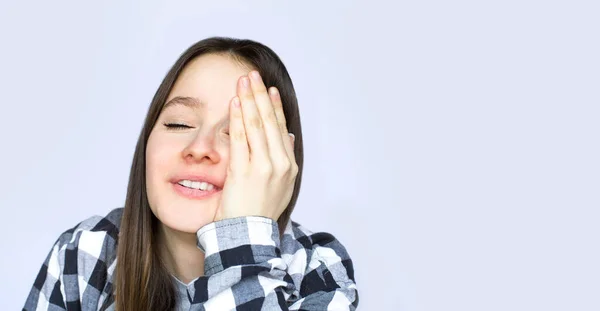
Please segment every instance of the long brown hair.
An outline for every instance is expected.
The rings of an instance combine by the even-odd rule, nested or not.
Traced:
[[[117,263],[114,282],[115,286],[114,297],[117,311],[151,310],[172,310],[176,303],[176,296],[171,277],[161,262],[158,251],[156,230],[159,221],[152,212],[149,206],[146,189],[145,153],[148,139],[175,81],[187,63],[199,56],[210,53],[228,55],[242,64],[259,71],[267,87],[274,86],[280,91],[284,112],[289,132],[295,134],[294,152],[299,171],[291,200],[286,209],[277,221],[281,232],[285,227],[296,203],[301,183],[303,163],[303,146],[301,126],[297,100],[291,79],[283,63],[272,49],[256,41],[221,37],[213,37],[199,41],[184,51],[168,72],[154,95],[136,146],[131,167],[126,199],[120,229],[118,244]]]

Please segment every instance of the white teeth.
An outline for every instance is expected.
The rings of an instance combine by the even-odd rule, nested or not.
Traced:
[[[191,188],[198,189],[202,188],[200,187],[202,183],[200,182],[195,182],[197,181],[191,183]]]
[[[184,185],[183,186],[191,188],[192,186],[192,181],[186,180],[182,180],[184,181],[180,181],[180,184]]]
[[[193,181],[187,180],[184,180],[177,182],[181,185],[189,188],[198,189],[204,191],[209,191],[214,190],[215,186],[209,183],[205,182]]]

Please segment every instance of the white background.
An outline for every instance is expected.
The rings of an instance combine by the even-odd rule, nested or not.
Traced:
[[[302,192],[293,218],[313,231],[331,231],[347,248],[354,260],[360,295],[360,310],[600,310],[600,227],[600,60],[600,5],[595,1],[519,1],[318,1],[196,1],[182,2],[132,1],[4,1],[0,8],[0,150],[1,266],[0,299],[2,310],[20,310],[44,259],[59,234],[89,216],[123,206],[133,150],[152,96],[171,65],[185,49],[198,40],[215,35],[254,39],[273,48],[283,59],[294,81],[299,100],[304,132],[306,158]]]

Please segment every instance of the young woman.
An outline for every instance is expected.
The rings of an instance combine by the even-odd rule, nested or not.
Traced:
[[[198,42],[185,51],[166,75],[153,98],[135,150],[124,208],[113,209],[106,217],[92,217],[64,232],[57,240],[40,270],[24,306],[24,310],[353,310],[358,306],[358,293],[355,283],[352,262],[343,246],[329,233],[313,233],[290,219],[300,188],[303,163],[302,133],[297,101],[292,83],[284,64],[271,49],[255,41],[213,37]]]

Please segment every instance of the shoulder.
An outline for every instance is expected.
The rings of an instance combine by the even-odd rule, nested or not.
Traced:
[[[61,234],[54,244],[38,273],[26,302],[24,310],[36,309],[41,305],[50,305],[65,309],[79,309],[84,305],[94,310],[101,303],[111,291],[112,281],[111,281],[116,262],[117,244],[122,208],[112,209],[106,216],[95,216],[87,218]]]
[[[54,245],[49,258],[50,265],[47,267],[57,275],[76,275],[85,279],[90,279],[90,284],[101,290],[111,276],[116,261],[117,249],[120,221],[123,208],[115,208],[104,216],[100,216],[96,215],[85,219],[61,234]]]
[[[118,238],[121,216],[122,216],[123,208],[115,208],[106,215],[104,216],[95,215],[83,220],[71,228],[63,232],[59,237],[55,245],[61,248],[67,247],[70,248],[75,247],[86,250],[90,250],[101,247],[109,240],[115,242],[115,247]]]
[[[111,210],[107,215],[103,216],[95,215],[88,218],[82,221],[74,227],[74,230],[78,230],[94,232],[106,232],[107,234],[111,234],[118,233],[121,219],[123,211],[122,207]]]
[[[54,245],[54,252],[59,253],[61,258],[65,258],[59,262],[68,270],[72,270],[76,267],[78,275],[90,275],[98,272],[97,264],[101,263],[104,269],[108,268],[116,259],[120,222],[123,210],[123,208],[115,208],[106,215],[102,216],[96,215],[85,219],[61,234]]]

